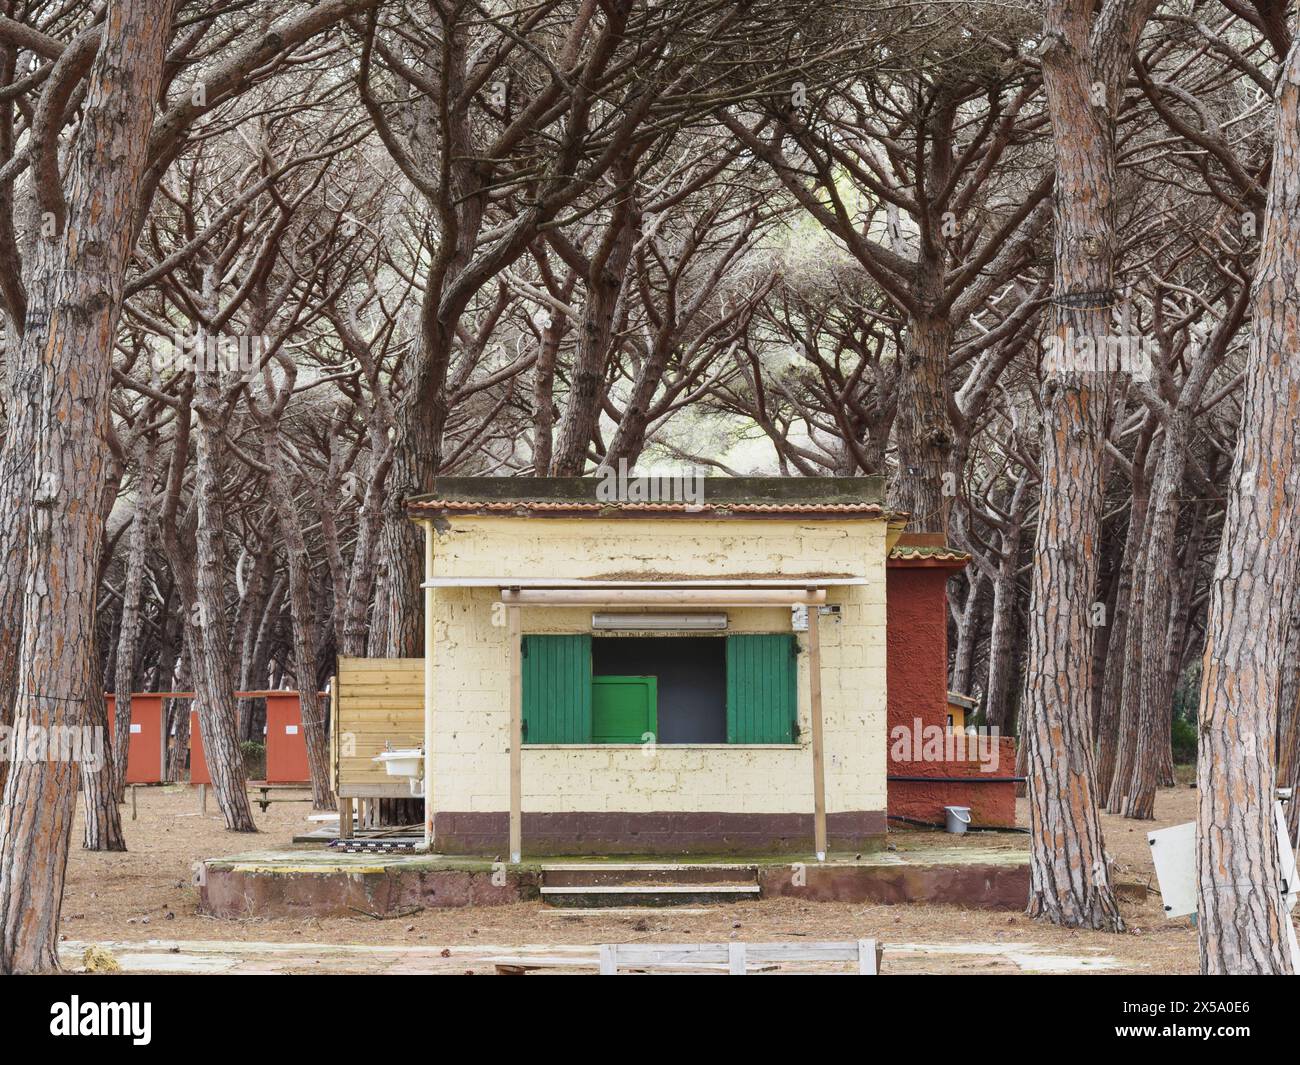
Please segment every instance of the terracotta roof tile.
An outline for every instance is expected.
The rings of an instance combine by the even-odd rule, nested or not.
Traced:
[[[967,553],[951,547],[944,547],[900,544],[894,547],[889,554],[889,560],[914,561],[921,560],[963,562],[969,561],[971,556]]]

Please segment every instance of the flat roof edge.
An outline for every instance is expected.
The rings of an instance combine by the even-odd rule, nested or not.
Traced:
[[[715,477],[687,478],[694,501],[710,505],[726,503],[867,503],[883,505],[885,494],[885,480],[882,475],[862,477]],[[407,505],[438,500],[472,502],[602,502],[600,487],[611,483],[611,477],[442,477],[434,479],[431,493],[407,498]],[[650,470],[646,481],[654,481],[667,490],[681,489],[680,476]],[[679,502],[683,499],[680,492],[671,497]]]
[[[672,588],[698,587],[713,588],[742,588],[751,587],[794,588],[848,586],[859,586],[871,584],[870,578],[863,576],[827,578],[794,576],[773,578],[729,578],[641,580],[618,580],[488,577],[440,577],[422,582],[422,588],[483,587],[494,588],[554,588],[559,589]]]

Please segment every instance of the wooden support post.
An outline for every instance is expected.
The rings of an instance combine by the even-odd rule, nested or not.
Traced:
[[[617,975],[617,945],[604,944],[599,947],[599,975]]]
[[[522,741],[522,641],[520,607],[512,605],[507,608],[509,654],[510,666],[510,793],[509,842],[510,862],[517,863],[521,860],[522,848],[522,799],[521,795]]]
[[[200,805],[202,814],[206,815],[207,811],[207,786],[203,783],[199,783],[199,789]]]
[[[808,606],[808,635],[811,721],[812,727],[814,811],[814,838],[817,861],[825,861],[827,845],[824,750],[822,708],[820,643],[819,634],[819,607]]]
[[[131,785],[131,818],[133,821],[137,819],[137,785]]]
[[[728,969],[729,975],[746,975],[747,971],[746,966],[746,944],[742,942],[730,942],[727,944],[728,950]]]
[[[329,679],[328,686],[330,701],[329,739],[330,755],[331,789],[336,796],[339,789],[339,771],[340,741],[338,719],[338,678],[336,674]]]
[[[436,690],[435,671],[435,629],[436,589],[428,584],[434,579],[435,557],[435,530],[432,522],[424,522],[423,526],[424,536],[424,568],[426,585],[424,589],[424,702],[423,771],[424,843],[427,850],[434,849],[435,801],[434,772],[433,770]]]
[[[353,799],[349,797],[338,797],[339,821],[339,839],[350,839],[353,835]]]
[[[169,716],[167,712],[167,700],[159,699],[158,704],[160,751],[160,757],[158,777],[158,783],[163,784],[168,783]]]

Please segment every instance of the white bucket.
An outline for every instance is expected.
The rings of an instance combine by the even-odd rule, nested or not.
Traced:
[[[963,806],[945,806],[946,824],[946,832],[954,834],[965,834],[971,821],[970,808]]]

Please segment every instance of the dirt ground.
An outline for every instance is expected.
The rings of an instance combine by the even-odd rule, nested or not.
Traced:
[[[885,971],[973,973],[1063,971],[1186,973],[1197,969],[1196,935],[1187,919],[1164,919],[1144,834],[1151,828],[1194,819],[1196,792],[1184,785],[1159,792],[1155,825],[1104,816],[1107,846],[1116,861],[1128,934],[1118,935],[1061,930],[1016,914],[920,904],[884,906],[777,899],[689,909],[602,913],[565,911],[530,902],[500,907],[430,910],[399,918],[217,919],[199,915],[191,868],[198,859],[291,845],[291,836],[307,828],[308,803],[282,803],[256,815],[259,835],[227,833],[211,799],[207,816],[200,813],[197,792],[185,787],[139,788],[137,820],[130,820],[130,802],[124,808],[127,853],[90,853],[80,850],[78,825],[69,862],[62,930],[72,966],[86,944],[108,942],[117,955],[153,940],[152,952],[191,956],[217,950],[258,971],[427,971],[492,972],[489,955],[616,942],[780,941],[792,937],[833,940],[874,937],[886,943]],[[981,846],[1024,847],[1024,835],[979,833],[970,838]],[[170,967],[137,958],[133,965],[149,969]],[[1028,813],[1022,800],[1019,818],[1026,824]],[[366,949],[327,950],[344,944]],[[906,832],[898,844],[908,849]]]

